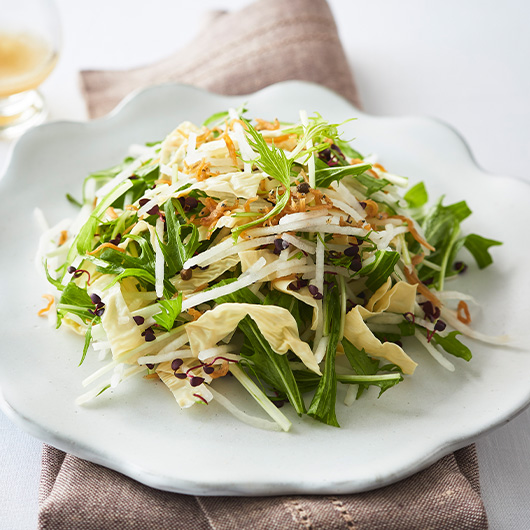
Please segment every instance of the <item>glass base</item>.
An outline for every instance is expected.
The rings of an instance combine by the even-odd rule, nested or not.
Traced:
[[[0,99],[0,139],[13,139],[19,136],[28,129],[43,122],[47,114],[47,108],[43,98],[37,90],[31,90]]]

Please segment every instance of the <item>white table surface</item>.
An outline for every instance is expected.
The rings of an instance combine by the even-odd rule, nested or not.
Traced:
[[[422,115],[436,117],[452,125],[466,138],[479,165],[491,172],[530,180],[530,33],[530,3],[523,0],[447,0],[443,2],[375,0],[370,1],[330,0],[349,61],[354,71],[361,99],[367,112],[379,115]],[[57,0],[63,23],[63,53],[57,68],[42,88],[50,106],[50,119],[86,119],[86,111],[78,88],[77,73],[82,68],[127,68],[149,63],[177,49],[192,38],[207,10],[239,7],[249,4],[250,0],[205,0],[201,2],[161,0],[93,0],[89,2]],[[530,412],[526,411],[501,428],[477,440],[483,496],[492,529],[530,529]],[[8,530],[34,529],[37,521],[37,498],[41,443],[23,432],[0,413],[0,528]],[[10,145],[0,142],[0,169],[4,165]],[[514,374],[514,384],[530,384],[528,376]]]

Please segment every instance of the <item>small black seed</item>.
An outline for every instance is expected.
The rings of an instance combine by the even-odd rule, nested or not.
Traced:
[[[151,201],[150,200],[145,198],[143,198],[139,200],[139,204],[141,208],[142,207],[147,204],[147,203]]]
[[[281,238],[277,238],[274,242],[275,249],[273,253],[278,254],[289,247],[289,243]]]
[[[150,333],[145,334],[144,338],[146,342],[150,342],[155,340],[156,338],[155,336],[152,332]]]
[[[349,267],[351,271],[357,272],[361,270],[362,268],[362,263],[359,256],[356,256],[352,261]]]
[[[180,272],[180,276],[182,280],[186,281],[191,279],[192,277],[193,271],[190,269],[182,269]]]
[[[154,205],[154,206],[146,212],[150,215],[155,215],[159,213],[159,209],[158,205]]]
[[[191,196],[187,196],[185,199],[185,203],[184,207],[185,211],[188,211],[193,209],[197,207],[198,205],[198,201],[195,197]]]
[[[146,366],[149,370],[153,370],[155,365],[150,363],[148,364],[146,364]]]
[[[190,384],[193,388],[194,387],[201,385],[204,381],[204,378],[197,376],[195,376],[190,379]]]
[[[312,296],[316,300],[321,300],[323,298],[323,294],[319,292]]]
[[[468,267],[464,262],[460,261],[459,261],[454,263],[453,268],[456,272],[457,270],[459,275],[463,273],[467,270]]]
[[[174,374],[176,378],[182,379],[186,379],[187,377],[188,376],[184,373],[176,373]]]
[[[297,185],[297,191],[300,193],[305,194],[309,193],[310,189],[310,184],[304,181],[305,182],[303,182]]]
[[[210,374],[214,372],[214,368],[211,366],[205,366],[204,368],[203,366],[203,370],[206,374]]]
[[[365,209],[367,205],[367,203],[363,201],[360,201],[359,203],[362,208]]]
[[[434,329],[437,331],[442,331],[446,328],[446,324],[445,322],[441,320],[437,320],[434,326]]]
[[[133,319],[134,321],[138,326],[143,324],[145,320],[144,317],[140,316],[134,316]]]
[[[297,291],[301,288],[298,286],[298,282],[294,281],[293,280],[287,287],[288,290]]]
[[[101,298],[96,294],[94,293],[90,295],[91,301],[92,299],[93,304],[97,305],[101,304]]]
[[[114,239],[109,240],[109,244],[110,243],[114,245],[118,245],[121,242],[122,238],[121,234],[118,233]]]
[[[73,274],[76,270],[77,269],[73,266],[69,266],[67,269],[67,272],[71,274]]]
[[[186,207],[185,206],[185,198],[183,197],[178,197],[178,200],[182,208]]]
[[[171,364],[171,369],[174,371],[178,370],[179,367],[183,364],[183,360],[179,358],[175,359],[174,359]]]
[[[344,255],[350,257],[356,256],[359,252],[359,246],[357,245],[352,245],[350,246],[344,250]]]
[[[101,309],[97,309],[94,314],[97,316],[101,317],[104,314],[105,308],[99,308]]]
[[[308,291],[309,289],[310,294],[314,296],[319,293],[318,288],[314,285],[312,284],[308,286]]]

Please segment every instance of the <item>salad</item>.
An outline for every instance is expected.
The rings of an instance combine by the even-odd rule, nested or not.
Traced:
[[[261,428],[288,431],[292,424],[280,407],[288,402],[297,413],[337,427],[337,386],[347,385],[345,404],[352,405],[370,386],[378,387],[379,395],[411,376],[426,354],[452,372],[458,362],[471,360],[471,350],[460,340],[462,335],[496,344],[506,343],[507,336],[489,337],[470,328],[469,295],[445,288],[450,279],[466,272],[467,265],[457,257],[464,246],[481,269],[493,263],[489,249],[502,243],[474,234],[462,234],[460,224],[472,213],[465,201],[444,205],[443,198],[429,206],[426,188],[421,182],[409,188],[407,178],[388,172],[373,155],[363,157],[339,131],[341,126],[301,111],[298,124],[247,118],[247,110],[241,107],[212,115],[200,126],[184,121],[161,142],[131,146],[124,162],[86,177],[81,200],[66,196],[80,208],[77,217],[45,230],[39,243],[38,260],[55,292],[40,313],[84,336],[81,364],[87,355],[97,355],[104,364],[82,382],[88,390],[76,400],[80,406],[134,376],[162,382],[171,391],[180,407],[205,406],[215,400],[242,421]],[[220,391],[215,379],[231,376],[256,400],[270,419],[250,415]],[[411,356],[406,347],[416,340],[424,352]],[[44,216],[40,210],[36,214],[45,226]]]

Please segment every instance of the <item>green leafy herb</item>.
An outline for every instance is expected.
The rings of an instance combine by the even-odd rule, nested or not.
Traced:
[[[341,312],[340,293],[337,285],[333,279],[331,282],[332,287],[327,289],[325,303],[325,331],[327,331],[328,340],[325,354],[323,374],[313,398],[307,414],[318,420],[331,426],[340,427],[336,417],[335,408],[336,399],[337,379],[335,368],[335,361],[337,346],[340,338],[341,326]]]
[[[280,182],[284,187],[284,192],[281,196],[277,188],[277,201],[275,206],[264,216],[239,227],[232,231],[233,235],[236,240],[241,232],[261,223],[281,212],[290,199],[290,190],[291,168],[293,163],[293,159],[288,159],[283,151],[277,148],[273,144],[270,148],[261,135],[249,122],[245,120],[250,137],[246,136],[250,145],[259,155],[254,161],[258,168]]]
[[[448,353],[455,356],[463,359],[467,361],[471,360],[472,356],[471,352],[467,346],[460,342],[457,338],[457,336],[462,334],[457,331],[452,331],[445,336],[441,336],[440,334],[436,333],[433,335],[431,341],[439,345]]]
[[[427,191],[423,182],[419,182],[408,190],[404,195],[404,199],[407,201],[410,208],[419,208],[425,205],[428,201],[428,195]]]
[[[370,169],[372,166],[369,164],[361,164],[329,167],[325,162],[317,158],[315,161],[315,178],[316,186],[326,188],[330,186],[335,181],[339,181],[348,176],[358,176]]]
[[[161,326],[167,330],[165,331],[170,331],[182,309],[182,293],[180,293],[176,299],[165,300],[158,302],[158,304],[163,312],[153,315],[153,319]]]

